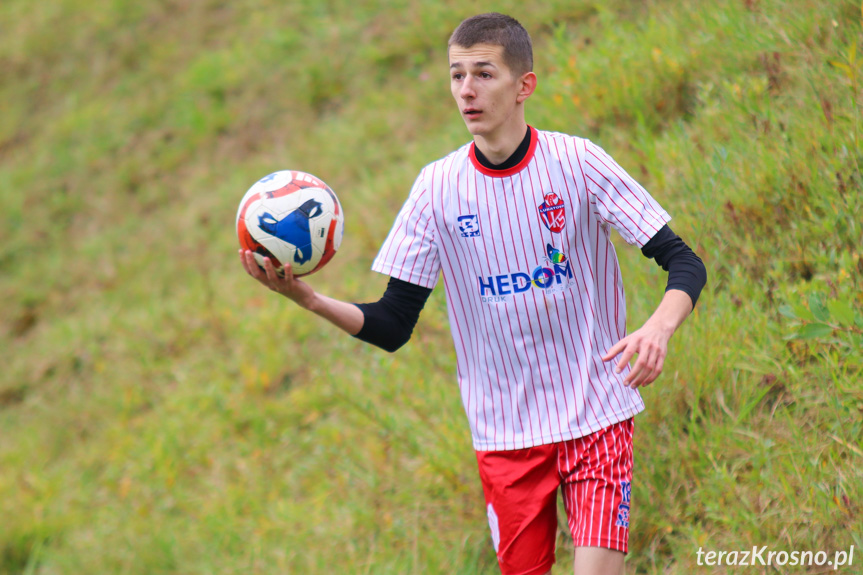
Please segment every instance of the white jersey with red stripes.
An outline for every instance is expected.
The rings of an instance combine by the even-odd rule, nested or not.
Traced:
[[[624,292],[619,265],[609,234],[612,227],[629,243],[641,247],[671,218],[656,201],[599,147],[582,138],[532,129],[530,149],[521,163],[505,171],[488,170],[477,161],[473,142],[422,169],[371,269],[423,287],[433,288],[442,272],[448,304],[448,314],[457,357],[457,376],[476,451],[519,449],[582,437],[632,416],[645,408],[639,393],[622,385],[628,370],[614,374],[614,363],[600,359],[626,333]]]

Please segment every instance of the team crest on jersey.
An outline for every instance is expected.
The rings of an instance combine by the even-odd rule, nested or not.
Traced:
[[[619,505],[615,525],[625,528],[629,528],[629,518],[631,495],[631,482],[621,481],[622,497],[622,501]]]
[[[544,225],[551,231],[555,233],[560,233],[563,229],[565,225],[565,205],[562,199],[554,192],[545,194],[543,203],[538,206],[540,218]]]
[[[458,216],[458,225],[462,237],[480,237],[480,229],[477,215],[470,214],[468,215],[464,215]]]

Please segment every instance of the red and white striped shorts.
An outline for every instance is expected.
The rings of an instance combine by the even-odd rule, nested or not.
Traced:
[[[627,553],[629,517],[631,501],[633,420],[630,418],[584,437],[558,443],[510,451],[478,451],[477,456],[486,502],[492,536],[501,570],[504,575],[533,575],[548,572],[553,564],[557,524],[557,488],[561,487],[570,530],[576,547],[589,546],[608,548]]]

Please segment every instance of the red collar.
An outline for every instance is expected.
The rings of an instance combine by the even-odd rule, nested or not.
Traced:
[[[482,165],[476,157],[475,146],[474,142],[471,143],[469,151],[469,158],[476,169],[483,174],[492,177],[505,177],[513,175],[524,169],[533,158],[538,140],[538,133],[532,126],[528,126],[531,132],[531,141],[527,152],[522,160],[516,165],[510,168],[503,170],[498,170],[490,169]]]

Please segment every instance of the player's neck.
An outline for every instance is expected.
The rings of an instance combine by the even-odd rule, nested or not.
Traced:
[[[503,163],[494,164],[486,158],[479,147],[474,146],[474,155],[476,159],[486,170],[499,171],[506,171],[515,167],[521,163],[528,154],[531,147],[532,138],[530,128],[525,129],[525,135],[520,144],[509,158]]]
[[[507,160],[516,150],[522,142],[525,136],[527,125],[524,119],[507,126],[502,126],[500,130],[486,136],[474,135],[474,141],[476,146],[491,163],[496,165],[501,164]]]

